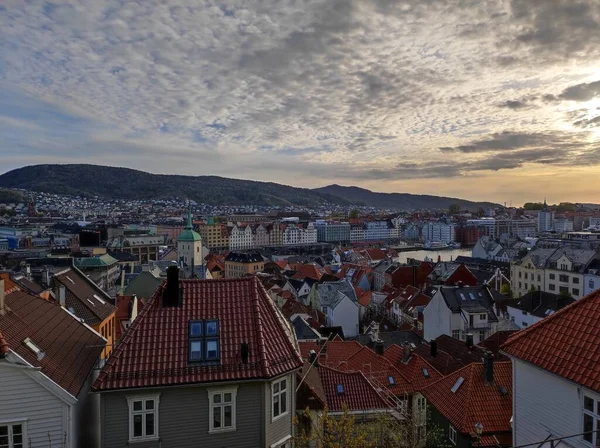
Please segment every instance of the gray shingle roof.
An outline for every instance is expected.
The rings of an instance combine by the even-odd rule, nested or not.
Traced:
[[[449,309],[454,313],[458,313],[462,311],[473,313],[487,313],[489,321],[497,322],[498,320],[494,310],[494,300],[490,292],[486,286],[466,287],[441,287],[440,291]]]
[[[357,303],[358,301],[354,288],[348,280],[345,278],[335,282],[325,282],[321,283],[316,286],[316,292],[320,300],[321,306],[326,306],[334,308],[346,297],[350,298],[353,302]]]

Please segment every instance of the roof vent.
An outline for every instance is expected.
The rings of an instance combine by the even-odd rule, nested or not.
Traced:
[[[249,344],[244,342],[244,343],[241,344],[241,353],[242,363],[244,364],[248,364],[249,357],[250,351]]]
[[[336,384],[336,390],[338,395],[340,395],[344,394],[344,388],[342,384]]]
[[[45,353],[41,351],[41,349],[36,345],[28,338],[26,338],[23,342],[23,344],[33,352],[36,356],[38,361],[40,361],[45,357]]]

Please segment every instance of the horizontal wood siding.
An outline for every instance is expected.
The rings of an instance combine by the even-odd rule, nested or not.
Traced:
[[[294,415],[295,405],[295,375],[287,375],[288,391],[288,414],[272,422],[272,404],[271,387],[268,383],[265,392],[266,392],[265,401],[267,405],[266,413],[267,417],[266,432],[266,447],[270,447],[272,444],[281,440],[287,436],[292,434],[292,420]]]
[[[136,448],[172,447],[183,448],[204,446],[214,448],[257,448],[265,446],[263,433],[265,412],[262,399],[265,383],[245,383],[238,385],[237,396],[236,431],[219,434],[209,434],[209,402],[207,389],[203,387],[180,387],[156,389],[160,394],[159,415],[159,435],[162,445],[158,441],[134,443]],[[132,392],[104,392],[101,397],[102,431],[102,448],[123,447],[128,442],[129,430],[129,422],[127,397],[152,394],[156,391]]]
[[[31,448],[50,446],[49,439],[52,447],[62,447],[65,433],[69,429],[64,426],[64,416],[68,411],[68,406],[49,391],[25,374],[22,369],[0,365],[0,420],[22,419],[27,421],[27,437]]]
[[[544,440],[551,435],[556,437],[582,433],[582,404],[579,394],[578,387],[574,384],[524,362],[513,359],[514,388],[513,403],[515,436],[517,445],[533,443]],[[572,438],[567,441],[575,447],[588,447],[578,438]]]

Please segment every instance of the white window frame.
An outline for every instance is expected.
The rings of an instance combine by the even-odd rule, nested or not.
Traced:
[[[271,421],[273,422],[289,414],[290,384],[290,378],[287,376],[274,381],[271,384]],[[286,407],[285,412],[281,413],[281,405],[279,406],[280,412],[276,417],[274,410],[276,396],[280,397],[285,392],[285,405]],[[286,383],[286,387],[284,392],[281,389],[281,384],[284,380]],[[275,385],[279,383],[279,391],[275,393]],[[278,401],[281,403],[281,400]]]
[[[160,394],[150,394],[152,395],[128,396],[127,399],[128,403],[129,425],[129,442],[159,440],[159,412]],[[143,418],[142,425],[142,436],[134,437],[134,416],[140,414],[144,416],[151,413],[154,413],[154,435],[149,436],[145,435],[145,418]],[[133,404],[138,401],[143,401],[143,411],[133,411]],[[150,411],[145,410],[146,400],[154,400],[154,409]]]
[[[424,412],[426,409],[426,404],[427,402],[425,397],[423,396],[417,398],[417,411],[420,412]]]
[[[448,437],[451,442],[455,445],[457,445],[457,441],[458,437],[457,436],[457,432],[455,428],[450,424],[449,423]]]
[[[19,419],[15,420],[0,420],[0,427],[8,427],[8,448],[14,448],[12,438],[12,427],[17,425],[21,425],[22,429],[22,442],[21,444],[23,448],[28,447],[27,430],[27,420]]]
[[[209,401],[209,433],[220,433],[236,431],[237,397],[237,386],[233,387],[213,388],[207,389]],[[221,423],[224,425],[224,407],[230,405],[232,408],[232,425],[227,427],[223,426],[220,428],[216,428],[213,426],[214,422],[214,411],[215,407],[219,408],[222,416]],[[231,402],[224,402],[224,395],[228,393],[232,396]],[[221,395],[221,403],[214,403],[214,396],[218,394]]]
[[[581,427],[583,432],[584,418],[585,415],[590,416],[593,420],[593,430],[600,430],[600,397],[596,395],[589,393],[583,392],[581,402],[582,415],[581,419]],[[583,434],[581,437],[583,443],[588,446],[592,447],[596,447],[600,439],[600,433],[596,432],[597,433],[592,434],[592,443],[585,440]],[[585,400],[586,397],[593,400],[595,411],[586,410],[584,406]]]

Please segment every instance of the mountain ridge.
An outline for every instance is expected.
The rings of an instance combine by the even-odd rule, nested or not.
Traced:
[[[129,168],[84,164],[45,164],[21,167],[0,175],[0,187],[15,188],[58,194],[81,196],[100,196],[117,199],[164,199],[180,197],[211,205],[294,205],[311,207],[330,204],[343,206],[358,205],[366,205],[375,207],[404,209],[427,208],[447,209],[451,204],[466,204],[476,208],[491,204],[427,195],[415,195],[404,193],[377,193],[357,187],[345,187],[334,185],[313,189],[295,187],[268,182],[234,179],[216,176],[195,176],[171,174],[154,174]]]

